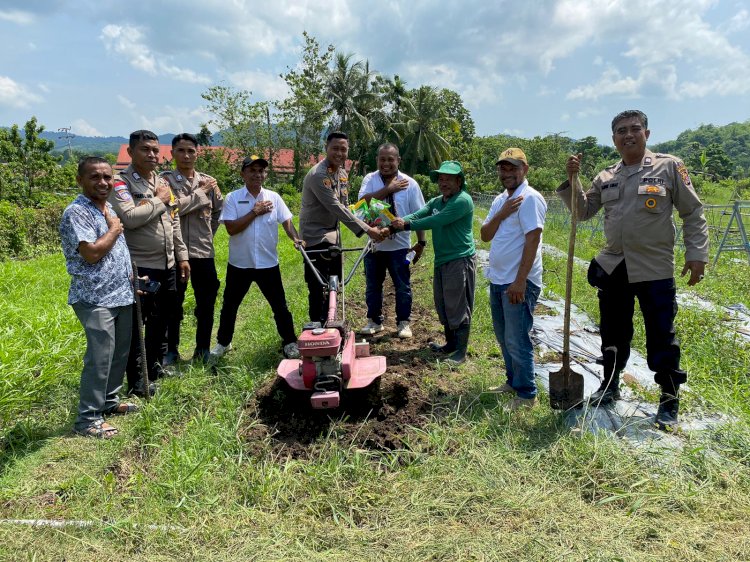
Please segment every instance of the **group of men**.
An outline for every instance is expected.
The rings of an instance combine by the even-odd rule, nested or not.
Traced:
[[[348,207],[347,135],[335,131],[326,138],[326,157],[311,169],[303,183],[298,234],[283,198],[263,186],[269,162],[255,155],[244,159],[241,169],[244,186],[223,198],[214,178],[195,170],[198,144],[193,134],[176,135],[171,146],[176,169],[158,175],[159,140],[153,132],[140,130],[131,134],[128,151],[133,163],[115,178],[108,162],[94,156],[81,161],[76,179],[83,192],[65,211],[61,225],[62,243],[72,281],[68,300],[85,329],[88,344],[82,372],[79,411],[74,430],[83,435],[110,437],[118,432],[103,417],[135,411],[138,406],[117,400],[125,371],[130,394],[142,396],[155,392],[154,381],[165,374],[165,366],[177,361],[182,307],[189,278],[195,291],[196,342],[193,360],[213,362],[230,350],[239,306],[254,281],[271,306],[285,357],[299,357],[293,319],[286,302],[277,253],[279,224],[296,247],[309,251],[305,267],[310,321],[326,322],[327,296],[312,267],[326,280],[332,273],[342,278],[342,259],[328,249],[341,244],[339,224],[374,241],[365,259],[367,322],[360,332],[368,336],[384,331],[383,285],[387,271],[394,284],[397,336],[412,338],[410,266],[419,260],[427,244],[425,231],[431,230],[434,253],[433,299],[446,341],[429,343],[452,366],[466,361],[474,301],[476,254],[473,232],[474,207],[460,162],[446,161],[430,173],[441,194],[425,203],[417,182],[399,170],[399,148],[389,142],[378,147],[376,171],[364,177],[358,198],[384,200],[395,217],[386,229],[359,220]],[[683,163],[674,157],[647,151],[648,122],[644,113],[633,110],[618,114],[612,122],[613,141],[623,160],[599,173],[588,192],[575,192],[580,219],[589,219],[604,205],[606,245],[589,268],[589,281],[599,292],[604,373],[602,385],[590,399],[601,405],[619,399],[619,375],[627,363],[633,332],[632,318],[635,296],[639,299],[646,327],[648,362],[662,391],[656,421],[661,428],[673,428],[677,422],[680,386],[687,378],[679,366],[680,350],[675,335],[674,229],[670,210],[676,206],[683,221],[689,286],[701,281],[708,256],[707,228],[701,205]],[[537,405],[532,336],[533,313],[542,287],[541,241],[547,206],[543,197],[527,183],[529,164],[521,148],[509,148],[499,155],[495,168],[504,191],[495,199],[479,232],[482,240],[490,243],[488,276],[493,327],[505,361],[505,381],[490,391],[514,395],[505,408],[513,410]],[[209,350],[219,283],[214,260],[213,237],[220,222],[224,224],[230,236],[226,282],[216,345]],[[148,278],[153,294],[142,293],[146,357],[141,357],[138,323],[134,319],[135,278]],[[569,175],[579,171],[581,155],[572,155],[565,166]],[[571,202],[571,185],[565,181],[557,192],[569,206]],[[143,384],[138,361],[145,361],[150,385]]]

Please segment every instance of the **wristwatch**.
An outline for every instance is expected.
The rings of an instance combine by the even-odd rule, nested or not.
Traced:
[[[423,247],[426,247],[427,245],[427,241],[423,240],[419,241],[418,240],[417,244]]]

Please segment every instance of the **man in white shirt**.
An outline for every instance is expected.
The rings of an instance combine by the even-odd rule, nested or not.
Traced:
[[[410,231],[401,231],[380,242],[374,244],[373,252],[367,254],[364,260],[366,283],[367,324],[359,332],[365,335],[372,335],[383,330],[382,304],[383,300],[383,287],[386,271],[390,274],[395,290],[395,302],[398,338],[412,338],[410,323],[412,300],[410,277],[410,265],[406,259],[408,253],[414,250],[415,254],[411,263],[416,263],[420,258],[426,245],[424,231],[416,231],[418,241],[412,248]],[[393,214],[402,217],[417,211],[426,204],[419,186],[413,178],[399,171],[400,155],[398,147],[391,143],[385,143],[378,148],[377,157],[378,171],[365,175],[358,195],[359,199],[365,199],[369,204],[372,198],[388,203]]]
[[[500,155],[496,164],[498,176],[505,189],[494,201],[480,232],[482,241],[491,241],[489,263],[486,274],[490,282],[490,302],[495,334],[501,349],[506,367],[506,383],[489,391],[516,395],[507,406],[508,410],[531,408],[537,404],[537,389],[535,381],[533,346],[530,335],[533,324],[533,313],[542,285],[542,268],[541,241],[547,206],[541,194],[528,185],[526,178],[529,169],[525,153],[519,148],[509,148]]]
[[[230,349],[235,327],[237,312],[252,283],[256,283],[271,307],[278,332],[281,337],[284,355],[288,358],[299,358],[292,315],[288,308],[280,272],[277,249],[278,241],[278,224],[282,225],[287,235],[295,244],[304,246],[292,221],[292,214],[279,194],[263,187],[268,161],[254,155],[244,159],[241,173],[246,186],[233,192],[226,197],[220,219],[230,235],[228,265],[216,346],[211,351],[210,362],[214,363]]]

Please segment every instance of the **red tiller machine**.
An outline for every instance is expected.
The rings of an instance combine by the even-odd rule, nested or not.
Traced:
[[[276,371],[292,390],[310,393],[311,407],[318,409],[337,408],[345,391],[372,387],[386,371],[386,359],[382,356],[370,356],[368,342],[356,342],[354,333],[343,319],[344,289],[351,279],[355,270],[371,247],[369,241],[365,248],[344,249],[334,246],[326,250],[332,260],[343,260],[343,252],[362,251],[343,283],[335,274],[325,281],[312,263],[306,251],[300,248],[304,259],[315,274],[323,289],[328,295],[328,311],[325,323],[311,322],[305,325],[298,341],[301,359],[283,359]],[[337,319],[340,292],[342,311],[341,319]]]

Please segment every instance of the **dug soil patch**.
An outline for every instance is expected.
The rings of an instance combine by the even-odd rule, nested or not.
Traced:
[[[308,458],[317,454],[333,438],[340,446],[381,451],[387,451],[408,448],[411,430],[425,425],[436,413],[436,406],[452,402],[450,381],[432,375],[437,371],[436,356],[427,349],[428,342],[438,337],[442,340],[442,331],[433,310],[421,308],[415,303],[412,313],[413,338],[404,340],[397,337],[393,311],[394,294],[388,280],[384,288],[384,311],[391,316],[384,322],[385,330],[376,336],[369,338],[371,354],[386,356],[387,372],[371,388],[343,393],[339,409],[315,410],[310,406],[309,394],[292,392],[284,382],[275,378],[262,386],[246,406],[246,423],[240,430],[240,436],[258,457],[287,458]],[[347,303],[347,317],[363,319],[367,316],[364,306],[358,303]],[[415,280],[413,290],[429,290],[429,281]]]

